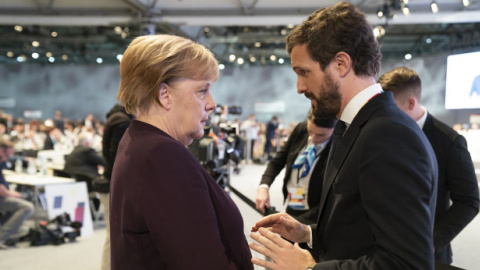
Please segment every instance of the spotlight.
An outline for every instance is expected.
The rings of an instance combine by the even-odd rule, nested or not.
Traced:
[[[270,58],[271,61],[276,61],[277,57],[275,55],[271,55]]]
[[[230,54],[229,58],[230,62],[234,62],[236,58],[237,57],[233,54]]]
[[[411,54],[407,54],[403,57],[407,60],[409,60],[413,57],[412,56]]]
[[[50,52],[47,52],[46,55],[46,57],[50,58],[51,57],[54,55]]]
[[[119,62],[122,60],[123,56],[122,54],[118,54],[116,57]]]
[[[50,57],[49,56],[48,61],[52,63],[55,62],[55,58],[54,57]]]
[[[32,44],[33,47],[39,47],[40,45],[41,44],[37,41],[33,41]]]
[[[294,28],[294,24],[287,24],[287,28],[289,29],[293,29]]]
[[[9,51],[6,53],[7,57],[11,57],[10,58],[14,56],[14,53],[11,51]]]
[[[385,35],[385,29],[381,26],[376,26],[373,30],[374,36],[377,38],[381,37]]]
[[[204,29],[204,33],[205,37],[209,38],[211,35],[211,33],[209,27],[205,27]]]
[[[377,12],[377,16],[380,18],[381,18],[385,15],[384,14],[383,10],[379,9]]]
[[[258,42],[255,42],[254,46],[258,48],[261,47],[261,43],[257,41]]]
[[[439,8],[437,3],[434,1],[430,4],[430,5],[432,13],[436,14],[437,13],[439,12]]]
[[[33,54],[31,55],[33,59],[38,59],[39,55],[38,53],[34,52],[35,53],[31,53]]]
[[[249,60],[251,61],[249,62],[253,62],[252,63],[256,61],[256,58],[254,56],[250,56]]]
[[[14,30],[18,32],[22,32],[23,31],[23,27],[19,25],[15,25],[14,28]]]
[[[99,58],[96,59],[96,62],[99,64],[103,63],[103,59],[99,57]]]
[[[432,39],[430,38],[426,38],[425,42],[428,44],[430,44],[432,41]]]
[[[283,58],[279,58],[278,61],[279,64],[283,64],[284,63],[284,59]]]
[[[239,65],[243,65],[244,63],[244,59],[243,58],[239,58],[238,57],[237,62]]]
[[[469,0],[462,0],[462,3],[464,7],[466,7],[470,5],[470,4]]]
[[[68,55],[64,54],[62,56],[62,60],[65,61],[69,60],[68,59]]]
[[[402,11],[405,16],[409,16],[410,15],[410,11],[408,7],[406,6],[405,5],[402,9]]]
[[[59,34],[55,31],[51,32],[51,34],[52,37],[57,37],[58,35]]]
[[[225,69],[225,65],[223,64],[219,64],[218,68],[219,66],[219,70],[224,70]]]

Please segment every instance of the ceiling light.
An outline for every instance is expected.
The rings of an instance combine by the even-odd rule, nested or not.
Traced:
[[[121,34],[123,31],[121,27],[119,26],[115,26],[114,28],[114,32],[117,34]]]
[[[35,52],[33,53],[31,54],[33,55],[31,55],[33,59],[38,59],[39,58],[39,54]]]
[[[55,58],[54,57],[50,57],[49,56],[48,61],[52,63],[55,62]]]
[[[24,62],[25,61],[24,57],[20,56],[19,56],[15,59],[19,62]]]
[[[234,62],[236,58],[237,57],[233,54],[230,54],[229,59],[230,62]]]
[[[99,57],[96,59],[97,64],[98,63],[99,64],[103,63],[103,59]]]
[[[402,9],[402,11],[405,16],[409,16],[410,15],[410,11],[408,7],[406,6],[405,5]]]
[[[225,65],[223,64],[219,64],[219,66],[218,66],[220,70],[224,70],[225,69]]]
[[[18,32],[22,32],[23,31],[23,27],[19,25],[15,25],[14,27],[14,31],[15,30]]]
[[[384,14],[383,10],[380,10],[380,8],[377,12],[377,16],[380,18],[381,18],[385,15]]]
[[[403,57],[407,60],[409,60],[413,57],[412,56],[411,54],[407,54]]]
[[[207,38],[211,36],[211,33],[209,27],[204,27],[204,34],[206,38],[207,36]]]
[[[50,58],[51,57],[54,55],[50,52],[47,52],[46,55],[46,57]]]
[[[426,38],[425,42],[428,44],[430,44],[432,41],[432,39],[430,38]]]
[[[284,63],[284,59],[283,58],[279,58],[278,61],[279,64],[283,64]]]
[[[432,13],[436,14],[437,13],[439,12],[439,8],[436,2],[434,0],[430,5]]]
[[[271,55],[270,58],[271,61],[276,61],[277,57],[275,55]]]
[[[287,28],[289,29],[293,29],[294,28],[294,24],[287,24]]]
[[[403,2],[406,6],[409,2],[409,0],[403,0]]]
[[[385,30],[382,26],[378,26],[373,29],[374,36],[377,38],[381,37],[385,35]]]
[[[119,62],[122,60],[123,56],[122,54],[118,54],[116,57]]]
[[[255,42],[254,46],[258,48],[261,47],[261,43],[257,41],[258,42]]]
[[[53,37],[57,37],[58,35],[58,33],[54,31],[52,32],[51,33],[52,38]]]
[[[40,45],[41,44],[37,41],[33,41],[32,44],[33,47],[39,47]]]
[[[281,28],[280,34],[283,35],[287,35],[288,32],[287,31],[284,27],[282,30]]]
[[[7,57],[11,57],[10,58],[14,56],[14,53],[11,51],[9,51],[6,53]]]
[[[464,7],[466,7],[470,5],[470,4],[469,0],[462,0],[462,3]]]
[[[65,61],[69,60],[68,59],[68,55],[64,54],[62,56],[62,60]]]
[[[242,58],[238,58],[237,61],[238,64],[241,65],[244,63],[244,59]]]
[[[251,63],[252,61],[252,63],[256,61],[256,58],[253,56],[252,55],[249,59]]]

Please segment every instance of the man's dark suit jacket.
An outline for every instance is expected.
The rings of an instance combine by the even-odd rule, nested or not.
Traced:
[[[449,264],[452,263],[452,252],[450,243],[459,232],[475,217],[479,210],[479,191],[475,171],[465,138],[450,127],[428,114],[423,129],[435,152],[438,164],[438,189],[434,233],[435,259],[441,262]],[[449,204],[451,199],[452,205]]]
[[[262,177],[260,184],[266,184],[270,186],[273,182],[275,178],[285,167],[286,171],[282,191],[283,191],[284,199],[286,199],[288,194],[287,188],[287,184],[292,172],[292,168],[291,167],[299,153],[307,144],[309,135],[307,129],[307,122],[302,122],[295,127],[284,146],[281,150],[277,152],[273,159],[269,163]],[[318,217],[319,205],[323,182],[323,176],[330,146],[329,142],[321,152],[317,162],[312,172],[309,184],[308,195],[308,204],[310,209],[306,213],[296,217],[299,220],[304,223],[310,224],[315,223]]]
[[[75,175],[80,175],[87,176],[90,180],[86,180],[88,189],[89,192],[93,191],[91,180],[99,176],[98,169],[98,165],[105,166],[105,159],[101,156],[92,148],[79,145],[75,147],[73,151],[66,157],[64,171],[70,175],[71,177],[75,177]]]
[[[313,245],[319,245],[321,250],[319,262],[314,269],[330,270],[335,269],[363,269],[400,270],[413,269],[434,270],[433,237],[433,226],[437,188],[437,169],[435,155],[426,137],[416,123],[398,108],[390,91],[375,96],[361,108],[344,134],[326,171],[321,199],[318,225],[312,225]]]
[[[120,141],[111,180],[110,214],[111,238],[111,268],[117,270],[143,269],[184,270],[197,269],[252,270],[251,255],[244,233],[242,216],[232,199],[215,181],[181,143],[159,129],[141,121],[133,120]]]
[[[54,148],[54,144],[52,138],[47,133],[44,143],[43,150],[53,150]]]

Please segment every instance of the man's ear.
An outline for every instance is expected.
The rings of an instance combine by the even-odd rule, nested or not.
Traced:
[[[351,69],[352,61],[350,57],[347,53],[343,52],[339,52],[335,55],[334,62],[334,68],[337,69],[340,77],[344,77],[348,74]]]
[[[415,98],[411,97],[409,97],[408,100],[408,110],[411,110],[409,111],[413,110],[416,104],[416,102]]]
[[[172,101],[171,96],[170,90],[167,84],[165,83],[161,83],[159,90],[158,96],[159,102],[166,110],[170,109]]]

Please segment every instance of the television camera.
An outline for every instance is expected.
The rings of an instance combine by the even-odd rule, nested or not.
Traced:
[[[245,140],[239,135],[239,128],[237,124],[219,124],[220,130],[219,136],[210,133],[211,126],[204,126],[204,137],[195,141],[187,148],[213,178],[217,181],[216,182],[224,188],[229,185],[229,178],[232,171],[236,173],[240,172],[238,165],[244,157]]]
[[[237,115],[243,114],[242,113],[242,108],[243,107],[234,105],[230,106],[223,106],[219,104],[218,103],[216,107],[214,110],[214,114],[218,115],[227,113],[228,111],[228,114]],[[227,112],[224,111],[227,110]]]

